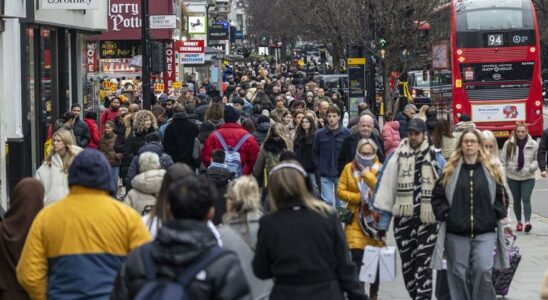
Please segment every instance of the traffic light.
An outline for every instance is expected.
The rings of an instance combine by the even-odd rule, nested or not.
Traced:
[[[163,72],[163,71],[165,67],[165,49],[163,42],[153,41],[155,42],[151,42],[150,49],[151,47],[151,72],[154,73],[158,73]]]

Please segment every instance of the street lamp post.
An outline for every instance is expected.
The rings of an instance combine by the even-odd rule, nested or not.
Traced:
[[[151,101],[150,68],[149,45],[149,0],[141,0],[141,4],[142,10],[141,14],[142,22],[141,32],[142,52],[142,85],[143,99],[142,103],[144,109],[151,109]]]

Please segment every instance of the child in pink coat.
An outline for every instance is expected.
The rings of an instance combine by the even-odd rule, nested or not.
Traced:
[[[398,146],[401,140],[399,132],[399,128],[400,126],[399,122],[394,120],[394,116],[391,112],[386,114],[385,118],[385,122],[381,134],[384,142],[385,156],[388,157]]]

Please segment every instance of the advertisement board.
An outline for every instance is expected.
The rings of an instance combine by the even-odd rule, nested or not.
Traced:
[[[180,63],[185,64],[183,65],[196,64],[204,64],[205,62],[205,54],[203,53],[181,53],[180,56]]]
[[[180,53],[205,53],[205,41],[203,40],[191,40],[185,41],[177,40],[176,43],[175,47],[177,52]]]
[[[188,19],[188,33],[191,34],[205,34],[207,26],[206,25],[206,17],[204,16],[189,16]]]
[[[70,10],[75,10],[98,9],[100,0],[82,0],[78,1],[60,0],[42,0],[40,3],[40,9],[47,9]]]
[[[477,122],[503,122],[510,121],[514,122],[519,121],[525,121],[526,117],[526,110],[525,103],[506,103],[504,104],[492,104],[472,105],[472,121]]]

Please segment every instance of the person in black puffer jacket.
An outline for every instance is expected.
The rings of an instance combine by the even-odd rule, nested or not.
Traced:
[[[186,111],[180,107],[176,107],[174,116],[171,123],[167,127],[164,134],[163,145],[166,152],[173,157],[174,161],[188,164],[188,165],[193,166],[193,161],[192,156],[195,139],[198,136],[199,130],[198,126],[192,121]]]
[[[258,117],[258,123],[256,127],[255,132],[253,132],[253,134],[256,139],[258,144],[262,145],[264,141],[271,126],[270,118],[266,116],[262,115]]]
[[[307,116],[302,119],[300,126],[296,128],[294,140],[294,151],[300,164],[301,164],[308,174],[308,176],[312,183],[313,191],[316,195],[318,192],[318,187],[315,174],[316,172],[316,167],[314,164],[312,157],[312,152],[315,134],[317,128],[313,118],[309,116]]]
[[[213,215],[213,201],[217,193],[213,185],[207,178],[199,178],[195,176],[189,176],[171,185],[168,194],[168,201],[174,218],[164,223],[152,245],[151,256],[162,277],[176,282],[178,272],[193,263],[211,249],[217,247],[217,240],[205,221],[211,219]],[[245,300],[252,299],[250,288],[243,271],[237,253],[224,249],[222,254],[209,263],[200,273],[205,276],[195,276],[185,288],[185,292],[189,299],[218,299]],[[134,299],[147,282],[147,274],[142,257],[145,253],[142,246],[129,253],[117,276],[111,296],[112,300]]]

